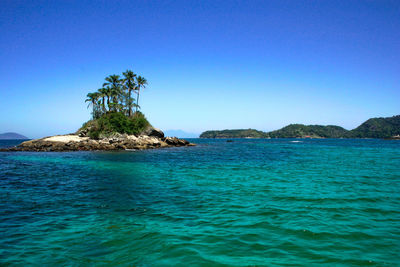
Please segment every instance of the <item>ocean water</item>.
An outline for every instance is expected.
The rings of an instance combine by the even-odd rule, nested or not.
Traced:
[[[230,142],[223,140],[191,139],[199,146],[131,152],[70,152],[66,153],[0,152],[0,265],[84,266],[88,265],[155,266],[337,266],[400,266],[400,141],[374,140],[314,140],[276,139],[272,140],[241,139]],[[19,142],[0,141],[0,146],[5,147]]]

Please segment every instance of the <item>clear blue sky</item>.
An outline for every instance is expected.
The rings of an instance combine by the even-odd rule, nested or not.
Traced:
[[[370,117],[392,116],[400,113],[400,1],[350,1],[126,1],[32,1],[2,0],[0,10],[0,132],[16,131],[32,138],[75,131],[91,115],[84,102],[86,94],[99,88],[105,76],[131,69],[147,78],[150,83],[141,96],[141,108],[152,124],[164,130],[177,129],[198,133],[208,129],[247,128],[274,130],[291,123],[320,124],[335,124],[351,129]]]

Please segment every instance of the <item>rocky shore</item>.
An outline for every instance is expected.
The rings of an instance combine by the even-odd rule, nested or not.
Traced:
[[[44,152],[81,151],[102,151],[125,150],[139,150],[159,148],[169,147],[192,146],[196,145],[185,140],[174,137],[165,137],[163,132],[155,128],[151,128],[139,136],[115,133],[114,135],[96,140],[86,136],[84,132],[76,133],[78,134],[60,135],[26,141],[15,147],[4,149],[0,149],[0,151],[28,151]]]
[[[388,138],[385,139],[390,140],[400,140],[400,135],[396,135]]]

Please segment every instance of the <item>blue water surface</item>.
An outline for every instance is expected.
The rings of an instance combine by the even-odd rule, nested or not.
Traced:
[[[400,141],[336,139],[235,139],[231,142],[211,139],[189,139],[198,146],[141,151],[101,152],[0,152],[0,265],[50,265],[193,266],[290,266],[294,265],[363,266],[400,266]],[[15,145],[20,141],[0,141],[0,147]]]

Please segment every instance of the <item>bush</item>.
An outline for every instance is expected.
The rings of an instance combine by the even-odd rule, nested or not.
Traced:
[[[119,112],[111,112],[103,115],[99,118],[85,123],[80,130],[88,129],[88,136],[93,139],[99,139],[100,135],[109,136],[115,133],[125,134],[136,135],[140,133],[150,126],[150,124],[145,117],[143,113],[139,112],[135,112],[133,116],[129,117]]]
[[[131,119],[132,125],[132,129],[134,129],[134,130],[133,134],[137,134],[141,132],[151,125],[150,124],[145,117],[144,114],[139,111],[136,111]]]

